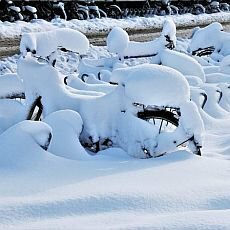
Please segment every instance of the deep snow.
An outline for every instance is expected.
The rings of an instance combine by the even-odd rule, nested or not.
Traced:
[[[185,150],[179,150],[162,157],[146,160],[133,158],[120,148],[112,148],[99,152],[96,156],[91,156],[87,153],[76,155],[72,152],[64,153],[69,148],[82,151],[78,138],[82,123],[78,113],[70,111],[64,113],[60,111],[47,116],[43,123],[37,124],[26,120],[0,134],[0,157],[1,161],[0,174],[0,229],[146,229],[230,229],[230,183],[229,178],[230,174],[229,113],[226,109],[229,105],[228,97],[223,98],[222,104],[217,104],[218,96],[215,90],[219,88],[227,90],[226,86],[223,82],[207,87],[204,82],[208,75],[204,76],[205,68],[200,68],[195,61],[186,60],[181,66],[177,66],[175,61],[168,63],[168,56],[177,54],[166,51],[160,56],[166,66],[170,64],[182,71],[191,63],[195,66],[192,72],[188,71],[181,72],[197,86],[190,93],[194,102],[200,105],[202,101],[196,91],[205,91],[210,98],[203,111],[200,106],[198,108],[205,125],[203,156],[199,157]],[[58,53],[57,70],[66,73],[76,74],[77,64],[76,54],[62,54]],[[226,74],[229,64],[229,56],[220,64],[214,60],[202,58],[201,62],[214,67],[211,71]],[[18,55],[0,61],[1,73],[16,72]],[[104,47],[91,47],[88,53],[91,57],[111,57]],[[54,134],[51,144],[52,154],[39,147],[38,144],[45,147],[49,140],[49,135],[52,131]],[[16,113],[21,115],[15,118],[15,122],[22,120],[25,115],[25,110],[12,104],[12,108],[18,108]],[[146,59],[126,61],[130,66],[135,64],[154,61],[146,57]],[[0,118],[11,120],[7,112],[11,114],[9,109],[1,111]],[[16,90],[22,91],[21,85],[16,80],[14,84]],[[60,146],[57,151],[52,145],[53,139]],[[1,120],[2,132],[5,128],[2,124],[9,126],[13,125]],[[74,76],[67,79],[78,88],[79,83],[74,84]],[[182,40],[184,47],[188,47],[188,40]],[[134,95],[133,89],[130,85],[129,94]],[[65,142],[67,132],[70,138]],[[60,135],[59,129],[66,132]],[[51,94],[52,81],[49,81],[50,87]],[[180,54],[176,58],[184,59]],[[112,90],[101,85],[103,89]],[[192,111],[189,115],[193,121]],[[84,87],[92,88],[85,83]],[[128,119],[131,128],[132,120]],[[91,79],[94,83],[99,80]]]

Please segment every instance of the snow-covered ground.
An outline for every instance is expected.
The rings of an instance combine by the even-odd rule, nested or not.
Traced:
[[[223,59],[223,55],[215,53],[211,58],[197,58],[201,66],[190,57],[171,51],[165,50],[159,45],[157,57],[128,60],[125,64],[134,65],[147,62],[159,63],[176,69],[182,73],[173,74],[175,70],[171,70],[170,76],[180,80],[180,76],[185,76],[181,92],[185,98],[175,98],[176,86],[172,89],[170,101],[179,102],[190,96],[194,102],[199,103],[196,92],[200,91],[208,93],[208,100],[204,108],[199,107],[199,113],[204,123],[205,128],[202,152],[202,157],[192,154],[184,148],[159,158],[143,159],[137,159],[127,154],[125,150],[115,147],[104,150],[93,156],[88,155],[78,142],[78,138],[81,131],[82,121],[78,113],[72,111],[51,113],[41,122],[25,121],[18,123],[25,115],[18,101],[12,101],[6,108],[7,100],[2,100],[0,106],[0,178],[0,229],[115,229],[212,229],[230,229],[230,223],[230,127],[228,87],[224,82],[228,82],[230,61],[229,57]],[[23,77],[23,84],[14,81],[19,55],[6,58],[0,61],[0,74],[10,73],[15,92],[26,92],[30,100],[38,92],[43,93],[36,82],[39,76],[49,86],[48,91],[44,89],[50,97],[55,98],[53,92],[56,83],[53,78],[61,76],[55,73],[60,72],[65,75],[69,74],[70,85],[80,87],[78,82],[74,78],[78,69],[78,56],[74,53],[65,54],[58,52],[56,70],[50,72],[49,79],[39,73],[34,74],[32,70],[39,70],[35,64],[29,69],[22,68],[29,63],[20,63],[18,74]],[[91,46],[88,52],[90,58],[97,59],[111,56],[105,47],[97,47]],[[137,99],[147,99],[137,96],[132,86],[142,87],[140,80],[136,85],[137,77],[133,74],[133,80],[127,84],[127,93]],[[177,49],[186,52],[192,41],[180,38],[177,42]],[[94,93],[93,97],[98,96],[95,91],[99,79],[91,78],[91,84],[80,85],[85,90],[90,88]],[[124,71],[117,70],[117,75],[113,75],[113,80],[121,79],[123,84],[129,81]],[[18,30],[18,34],[13,30],[13,26],[25,23],[21,22],[14,24],[9,24],[7,36],[20,35],[22,27]],[[225,92],[220,104],[217,103],[216,86],[220,88]],[[7,79],[6,74],[0,86],[0,96],[6,93]],[[114,23],[127,23],[127,27],[132,27],[132,22],[136,19],[114,21]],[[104,94],[114,89],[100,85],[99,91]],[[117,46],[118,50],[128,47],[129,41],[122,40],[121,46]],[[101,77],[105,79],[109,76],[110,64],[106,63],[107,69]],[[136,120],[128,120],[131,126],[127,126],[126,120],[122,120],[121,126],[133,128],[132,123]],[[49,150],[45,151],[51,132],[53,141]],[[209,79],[214,80],[209,74],[215,74],[215,84],[207,84]],[[195,112],[194,110],[188,125],[193,125]],[[95,24],[100,32],[103,28],[96,19]],[[129,136],[133,136],[132,129],[123,131]],[[29,31],[36,30],[32,25],[26,24]],[[167,79],[168,84],[163,90],[174,83]],[[148,71],[146,65],[142,65],[143,72]],[[193,40],[193,46],[197,45],[200,41]],[[162,67],[162,71],[169,71],[168,67]],[[40,48],[31,43],[37,52]],[[229,15],[223,13],[223,18],[227,19]],[[27,91],[29,83],[29,89],[33,88],[32,93]],[[14,127],[9,121],[17,122]],[[54,25],[48,24],[45,28],[50,28]],[[157,44],[161,44],[161,39],[157,39]],[[95,109],[103,111],[103,106]],[[109,29],[113,26],[111,20],[109,25]],[[188,90],[188,82],[190,86],[190,94]],[[123,62],[116,65],[124,66]],[[114,104],[109,108],[113,111]],[[149,93],[146,87],[145,95]],[[120,56],[125,53],[117,52]],[[174,35],[168,37],[173,40]],[[158,94],[158,101],[162,99]],[[216,45],[216,39],[212,45]],[[118,78],[124,75],[124,79]],[[147,82],[147,77],[143,76]],[[90,78],[86,80],[90,83]],[[142,86],[147,87],[147,83]]]
[[[132,159],[119,149],[112,149],[101,153],[98,157],[88,162],[77,162],[56,158],[52,158],[48,154],[35,160],[28,160],[21,156],[26,162],[27,168],[23,170],[16,170],[11,174],[1,170],[1,205],[0,211],[1,229],[205,229],[228,229],[230,225],[229,214],[230,199],[229,195],[230,191],[229,174],[229,160],[222,160],[205,156],[201,158],[183,151],[166,156],[159,159],[141,160]],[[226,142],[221,148],[230,148]],[[227,140],[226,136],[222,136],[222,141]]]
[[[84,33],[90,33],[108,31],[112,28],[116,26],[126,29],[156,28],[161,29],[166,16],[155,16],[147,18],[143,17],[136,17],[124,19],[114,19],[108,18],[85,20],[73,20],[67,21],[59,19],[54,19],[51,23],[43,20],[35,20],[30,23],[27,23],[22,21],[14,22],[16,23],[2,22],[0,20],[0,38],[20,36],[22,33],[38,31],[44,31],[51,30],[56,28],[65,27],[73,29],[80,31]],[[189,14],[181,15],[177,15],[171,16],[175,22],[177,26],[191,26],[202,25],[217,21],[222,23],[226,22],[230,22],[230,13],[220,12],[222,13],[196,15]]]

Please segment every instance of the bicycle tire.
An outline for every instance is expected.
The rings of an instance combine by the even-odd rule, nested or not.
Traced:
[[[50,21],[53,19],[54,15],[52,11],[52,10],[49,5],[42,5],[40,6],[39,6],[37,14],[39,19],[40,18],[41,18],[45,20]]]
[[[195,15],[198,15],[203,14],[207,11],[206,10],[201,4],[197,4],[193,6],[191,13]]]
[[[173,125],[176,127],[178,127],[179,126],[180,112],[179,110],[175,109],[172,111],[164,109],[158,109],[156,110],[147,110],[141,111],[137,113],[137,117],[144,120],[148,121],[151,119],[158,119],[164,121]],[[201,146],[198,146],[194,139],[194,136],[184,140],[184,142],[178,144],[177,147],[181,146],[182,145],[187,142],[192,144],[194,146],[194,150],[192,152],[196,155],[202,156],[201,155]]]
[[[179,13],[179,11],[178,7],[174,6],[175,5],[170,5],[171,11],[171,15],[178,15]]]
[[[122,18],[122,13],[119,7],[115,5],[111,5],[113,6],[110,6],[107,12],[105,13],[107,13],[107,17],[112,18],[118,19]]]
[[[100,15],[96,12],[93,11],[89,13],[89,19],[93,19],[100,18]]]
[[[138,118],[145,120],[152,119],[150,118],[162,119],[166,121],[171,123],[177,127],[178,127],[179,123],[179,119],[180,118],[176,117],[176,114],[170,111],[166,110],[145,110],[137,113]]]

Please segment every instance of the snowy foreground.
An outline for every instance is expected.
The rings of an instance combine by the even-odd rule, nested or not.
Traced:
[[[149,52],[149,44],[154,44],[159,51],[153,58],[131,59],[125,64],[134,65],[147,62],[159,63],[181,70],[176,76],[186,76],[187,81],[182,81],[186,97],[191,96],[195,102],[195,92],[197,88],[207,93],[209,97],[205,109],[199,108],[199,113],[202,118],[205,128],[203,139],[202,157],[198,156],[183,148],[158,158],[142,159],[134,158],[121,148],[109,148],[99,152],[94,156],[87,155],[85,151],[80,145],[77,137],[81,133],[82,119],[74,113],[68,110],[64,117],[62,112],[49,114],[45,119],[45,123],[38,124],[31,121],[17,123],[24,117],[23,110],[16,101],[9,108],[2,99],[0,114],[0,229],[61,229],[176,229],[230,229],[230,127],[228,89],[225,83],[229,84],[230,64],[230,58],[223,57],[229,55],[229,34],[221,31],[220,24],[215,24],[206,30],[209,36],[215,32],[216,38],[211,40],[210,44],[218,49],[211,57],[197,58],[202,67],[190,57],[186,58],[182,55],[161,47],[164,42],[161,37],[153,42],[146,45]],[[29,87],[29,100],[33,99],[34,93],[47,93],[44,87],[39,86],[36,76],[47,82],[49,96],[56,85],[52,85],[54,78],[46,79],[44,75],[34,74],[32,70],[40,70],[30,58],[18,62],[20,55],[17,55],[0,60],[0,75],[9,74],[13,83],[15,72],[24,77],[25,90]],[[88,84],[80,84],[77,80],[73,81],[76,71],[82,71],[77,66],[77,55],[73,53],[65,54],[58,52],[57,57],[56,72],[72,75],[72,88],[75,84],[83,90],[90,89],[97,97],[102,95],[94,91],[99,80],[94,78],[88,80]],[[202,40],[207,34],[198,29],[192,40],[177,39],[177,50],[184,52],[193,51],[202,46]],[[117,38],[113,35],[108,41],[108,48],[122,57],[126,55],[133,55],[133,47],[140,46],[125,39],[116,47],[112,46],[112,42]],[[38,53],[46,56],[51,46],[43,49],[35,43],[40,39],[39,35],[35,37],[25,37],[20,46],[23,56],[28,56],[26,48],[30,48]],[[87,53],[93,59],[111,57],[106,47],[90,47]],[[47,152],[43,149],[51,131],[51,127],[56,142]],[[216,103],[217,96],[214,91],[218,85],[225,93],[220,104]],[[67,41],[63,35],[56,45],[63,44],[71,48],[72,43]],[[115,86],[103,87],[100,83],[100,92],[107,93]],[[3,87],[4,79],[2,75],[0,90],[1,94],[11,90]],[[126,83],[124,78],[116,78],[118,74],[113,76],[110,80]],[[22,90],[23,86],[14,82],[14,92]],[[185,98],[174,98],[172,89],[170,101],[179,102]],[[174,42],[175,31],[168,31],[170,39]],[[107,62],[107,69],[102,76],[105,80],[110,69]],[[77,155],[79,159],[74,159],[73,149],[78,149]],[[134,133],[127,129],[123,131],[128,136]],[[50,72],[49,77],[59,77],[54,72]],[[134,95],[135,91],[129,88],[130,95]],[[82,47],[88,47],[87,41]],[[185,68],[192,64],[193,68]],[[192,92],[187,92],[189,86]],[[156,101],[163,99],[159,96]],[[28,63],[33,64],[25,68]],[[12,126],[11,121],[17,125]],[[169,78],[166,83],[171,83]],[[121,49],[124,44],[125,50]],[[195,121],[190,119],[191,124]],[[65,133],[69,134],[67,139]],[[31,75],[34,79],[30,80]],[[169,91],[166,85],[165,89]]]

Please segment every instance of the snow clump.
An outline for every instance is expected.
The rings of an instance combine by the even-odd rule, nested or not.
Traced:
[[[161,64],[172,68],[177,70],[183,74],[186,75],[192,76],[196,76],[200,78],[204,83],[205,81],[205,76],[204,71],[201,65],[194,59],[186,54],[178,52],[173,50],[166,49],[162,51],[160,59],[161,60]]]
[[[109,52],[117,54],[120,58],[122,56],[124,51],[128,45],[129,41],[129,37],[126,31],[119,27],[114,27],[110,32],[107,37],[106,41],[108,50]]]
[[[77,160],[85,160],[89,158],[89,156],[85,150],[81,145],[79,141],[79,137],[83,127],[83,122],[80,115],[76,112],[72,110],[60,110],[50,114],[42,121],[49,125],[52,129],[52,139],[48,149],[48,151],[58,156],[70,159]]]
[[[51,55],[53,53],[60,47],[67,49],[80,54],[86,54],[86,53],[89,48],[89,42],[86,36],[80,32],[78,31],[66,28],[59,28],[61,29],[51,30],[53,31],[44,32],[24,33],[22,36],[20,44],[20,51],[24,57],[26,56],[27,52],[32,52],[32,53],[42,57],[47,57]]]
[[[22,168],[24,169],[33,165],[39,164],[41,159],[42,159],[47,155],[45,151],[48,147],[52,136],[51,132],[52,132],[51,128],[43,122],[27,121],[22,121],[9,128],[5,132],[0,135],[0,144],[1,148],[0,155],[0,166],[8,168]]]
[[[219,23],[218,22],[214,22],[203,28],[196,28],[192,37],[191,42],[189,45],[189,49],[191,53],[192,52],[199,49],[200,48],[204,48],[208,47],[215,46],[217,41],[217,37],[216,37],[219,32],[223,30],[223,26]],[[215,36],[212,35],[215,34]]]
[[[176,28],[175,24],[172,19],[168,18],[169,19],[166,19],[163,25],[163,28],[160,37],[151,41],[143,42],[139,42],[131,41],[129,42],[127,47],[126,48],[123,52],[124,57],[129,57],[148,56],[148,55],[157,56],[154,58],[156,58],[161,54],[161,50],[165,49],[166,47],[170,48],[170,49],[175,47],[176,43]]]
[[[191,53],[197,50],[206,48],[210,47],[214,47],[214,52],[211,56],[215,59],[220,61],[223,57],[221,56],[225,56],[230,55],[230,33],[226,32],[223,31],[223,28],[221,24],[217,22],[215,22],[201,29],[198,29],[194,34],[191,40],[191,42],[189,46],[189,50]]]
[[[117,77],[118,73],[120,77],[127,76],[127,80],[123,79],[123,82],[125,86],[125,91],[126,95],[134,101],[146,105],[165,106],[180,107],[180,104],[184,102],[189,100],[190,96],[189,86],[184,76],[177,71],[173,69],[168,67],[151,64],[143,64],[134,67],[130,67],[125,69],[120,69],[115,72]]]

